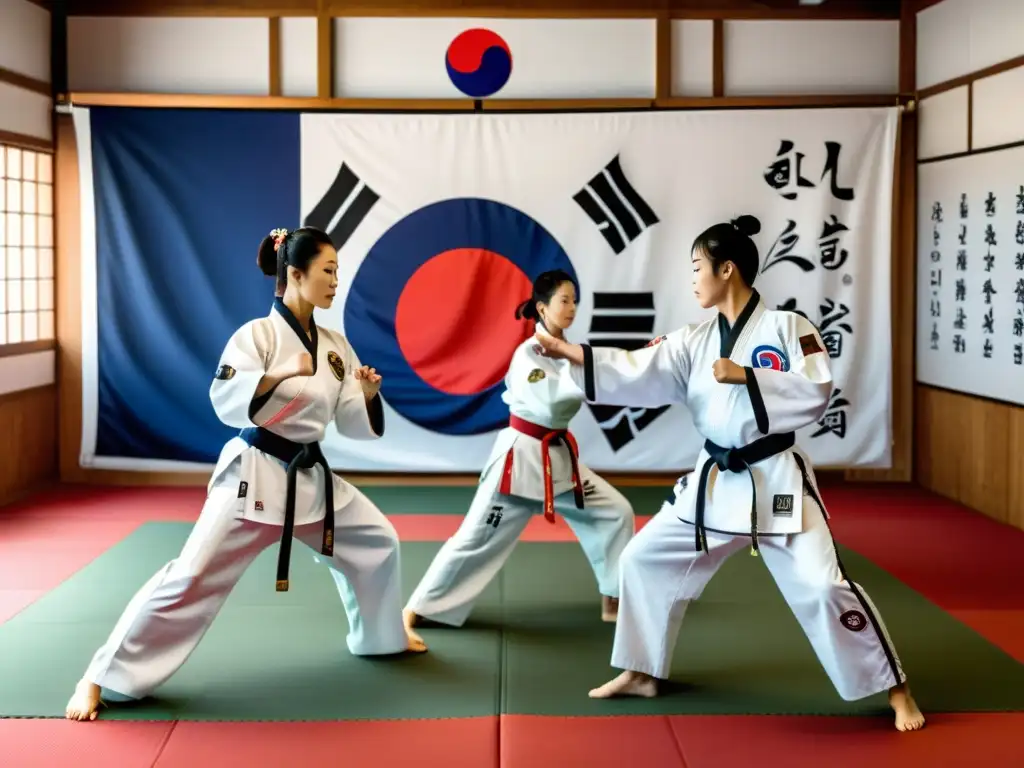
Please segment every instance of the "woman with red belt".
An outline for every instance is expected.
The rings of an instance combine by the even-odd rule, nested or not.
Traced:
[[[508,558],[531,517],[541,512],[553,524],[556,513],[562,515],[577,537],[591,565],[602,597],[601,614],[604,621],[615,622],[618,608],[620,554],[634,534],[634,515],[629,500],[578,460],[578,449],[567,427],[586,399],[593,396],[573,382],[567,361],[545,357],[532,337],[516,348],[506,377],[503,398],[510,410],[510,425],[501,431],[483,471],[475,497],[458,532],[444,544],[408,602],[404,613],[407,628],[411,629],[420,618],[452,626],[463,626],[476,600]],[[515,317],[536,321],[536,332],[561,339],[576,317],[576,287],[570,275],[560,270],[542,273],[533,284],[532,297],[519,306]]]

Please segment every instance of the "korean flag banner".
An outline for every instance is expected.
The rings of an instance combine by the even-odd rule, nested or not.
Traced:
[[[747,214],[760,219],[758,290],[768,308],[800,312],[818,327],[827,347],[836,385],[826,414],[797,434],[798,443],[820,467],[890,467],[891,419],[890,233],[897,109],[497,114],[303,114],[301,121],[301,220],[329,231],[339,253],[338,300],[317,322],[344,332],[362,362],[382,373],[387,434],[372,444],[351,442],[330,431],[323,450],[335,468],[364,471],[478,472],[498,431],[509,422],[503,383],[513,351],[534,329],[514,316],[515,307],[530,296],[532,280],[546,270],[563,269],[578,285],[579,305],[569,340],[634,349],[665,333],[712,316],[698,305],[692,291],[691,242],[706,227]],[[683,404],[650,409],[587,404],[570,424],[584,461],[598,471],[673,471],[691,468],[703,441]],[[779,366],[776,356],[762,353],[751,366]]]

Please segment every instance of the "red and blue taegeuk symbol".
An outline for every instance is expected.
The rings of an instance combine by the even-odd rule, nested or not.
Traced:
[[[769,345],[760,345],[752,352],[751,367],[787,372],[790,366],[788,358],[783,350],[777,348]]]
[[[560,269],[571,275],[578,288],[578,280],[570,259],[555,238],[530,216],[504,203],[478,198],[459,198],[437,202],[414,211],[393,225],[371,248],[353,278],[344,307],[344,332],[362,363],[374,367],[382,376],[382,394],[387,403],[406,419],[430,431],[452,435],[483,434],[507,425],[510,411],[502,399],[504,377],[515,349],[533,334],[533,323],[515,318],[515,307],[531,295],[533,280],[544,271]]]
[[[445,58],[446,68],[450,79],[457,89],[471,98],[486,98],[499,91],[508,81],[512,68],[512,56],[508,45],[499,35],[488,29],[474,28],[462,32],[449,44]]]

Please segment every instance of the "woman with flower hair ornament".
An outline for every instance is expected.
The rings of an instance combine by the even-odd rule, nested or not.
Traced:
[[[396,531],[379,509],[356,488],[332,473],[318,445],[332,423],[347,438],[371,440],[383,435],[384,417],[379,394],[381,376],[360,361],[345,337],[312,321],[314,308],[329,309],[337,288],[337,253],[327,233],[305,226],[293,232],[276,229],[260,244],[258,262],[262,272],[277,279],[276,299],[268,316],[247,322],[229,338],[212,381],[210,398],[220,420],[241,432],[224,445],[209,485],[205,505],[181,553],[157,572],[133,597],[102,648],[97,651],[66,707],[68,720],[95,720],[102,701],[138,700],[149,695],[181,667],[200,641],[247,567],[267,547],[280,542],[276,590],[287,591],[290,550],[293,536],[325,556],[330,565],[349,622],[348,648],[354,655],[379,655],[426,651],[422,638],[403,624],[399,545]]]

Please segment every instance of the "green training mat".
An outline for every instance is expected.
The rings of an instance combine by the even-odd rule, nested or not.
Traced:
[[[297,542],[292,557],[291,592],[273,591],[277,546],[262,553],[240,582],[195,653],[150,701],[104,709],[105,719],[168,720],[310,720],[440,718],[495,715],[501,713],[576,716],[615,714],[874,714],[886,709],[884,693],[863,702],[844,703],[835,693],[761,560],[740,552],[729,560],[689,611],[677,647],[672,679],[659,699],[589,700],[587,691],[617,673],[608,664],[614,627],[600,621],[598,595],[588,564],[576,543],[520,543],[497,579],[489,586],[466,628],[423,628],[430,653],[382,659],[353,658],[345,646],[346,620],[326,566],[315,564],[313,551]],[[136,589],[181,548],[192,526],[184,523],[151,523],[144,525],[58,587],[0,626],[0,658],[4,659],[0,701],[0,717],[61,717],[74,684]],[[921,706],[928,712],[1024,710],[1024,666],[870,562],[844,549],[843,560],[883,613]],[[408,595],[440,543],[403,543],[403,580]]]
[[[663,695],[653,699],[588,700],[586,693],[621,672],[608,666],[615,625],[597,623],[590,566],[560,543],[518,547],[504,572],[505,635],[504,639],[503,712],[562,716],[628,714],[727,714],[868,715],[889,710],[885,692],[857,702],[845,702],[838,696],[766,567],[745,548],[731,557],[709,583],[699,600],[689,605],[677,643],[669,682],[663,686]],[[1024,711],[1024,665],[870,561],[840,545],[840,555],[851,578],[867,592],[883,618],[919,705],[927,712]]]
[[[465,515],[477,490],[475,486],[414,486],[354,484],[386,514],[442,514]],[[626,486],[617,488],[630,502],[637,516],[656,514],[673,487],[670,483],[662,486]]]
[[[151,720],[327,720],[474,716],[498,712],[500,657],[500,583],[495,580],[482,597],[476,626],[446,641],[438,653],[373,658],[352,656],[346,646],[347,621],[328,567],[314,563],[314,551],[296,540],[292,549],[289,592],[275,592],[277,545],[262,552],[237,585],[195,652],[152,700],[105,708],[101,714],[106,719]],[[147,523],[0,627],[0,717],[54,717],[62,714],[75,683],[137,589],[160,567],[179,553],[192,527],[185,523]],[[409,543],[402,547],[404,590],[408,595],[440,545]]]

